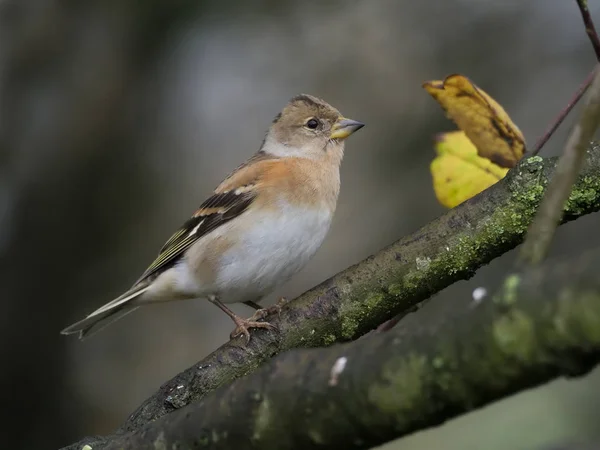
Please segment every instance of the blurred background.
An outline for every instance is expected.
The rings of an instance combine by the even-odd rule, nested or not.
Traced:
[[[532,144],[567,101],[596,62],[574,1],[392,0],[310,2],[145,0],[4,0],[0,2],[0,296],[3,308],[0,320],[1,399],[9,420],[3,420],[3,448],[56,449],[86,435],[109,433],[165,381],[226,341],[233,326],[217,308],[201,300],[143,308],[85,342],[59,335],[60,330],[117,295],[135,281],[167,239],[229,171],[256,151],[272,118],[293,95],[303,92],[321,96],[349,116],[368,124],[347,145],[338,210],[329,237],[308,268],[264,301],[267,305],[280,294],[291,298],[444,213],[434,196],[428,167],[434,155],[432,135],[455,128],[420,84],[455,72],[467,75],[503,105]],[[498,403],[438,427],[386,445],[385,449],[528,449],[600,438],[600,371],[574,381],[558,381]],[[469,303],[475,286],[493,286],[512,265],[514,252],[495,261],[467,282],[461,282],[439,294],[408,320],[436,320]],[[560,257],[600,243],[597,214],[560,228],[552,254]],[[559,153],[572,117],[551,140],[542,155]],[[600,22],[600,6],[590,1],[593,16]],[[239,304],[233,309],[246,316],[252,311]]]

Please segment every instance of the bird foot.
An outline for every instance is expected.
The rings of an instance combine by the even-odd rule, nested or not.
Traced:
[[[277,330],[277,328],[273,325],[268,322],[259,322],[258,320],[263,319],[262,313],[258,314],[263,310],[257,310],[255,314],[251,318],[247,319],[242,318],[237,316],[233,319],[237,327],[231,332],[230,336],[231,340],[238,336],[243,335],[245,338],[247,345],[250,340],[250,336],[249,329],[254,328],[261,328],[266,329]]]
[[[282,308],[288,300],[282,296],[275,304],[266,308],[257,309],[251,318],[245,319],[240,317],[232,318],[236,324],[236,327],[230,335],[231,339],[243,334],[248,345],[250,338],[249,328],[259,328],[277,330],[277,327],[268,322],[263,322],[259,321],[275,313],[280,314]]]
[[[268,315],[277,313],[278,315],[280,314],[283,307],[287,302],[287,299],[284,297],[280,297],[277,302],[273,305],[265,309],[267,310]]]
[[[280,314],[283,307],[287,302],[287,298],[281,297],[275,304],[266,308],[257,309],[254,314],[249,320],[260,320],[265,318],[275,313]]]

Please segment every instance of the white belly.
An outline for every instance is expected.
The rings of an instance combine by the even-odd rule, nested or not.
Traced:
[[[214,285],[211,287],[223,302],[230,303],[252,300],[257,300],[271,292],[276,286],[286,281],[305,266],[321,245],[330,227],[332,214],[328,209],[310,210],[295,208],[288,205],[277,214],[249,212],[247,219],[253,224],[242,231],[239,243],[226,251],[220,259]]]

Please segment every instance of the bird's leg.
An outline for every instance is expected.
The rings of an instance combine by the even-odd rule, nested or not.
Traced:
[[[275,326],[267,322],[258,322],[259,318],[255,317],[260,310],[260,309],[250,319],[245,319],[237,315],[220,301],[217,296],[209,296],[208,298],[210,302],[216,305],[232,319],[236,325],[236,327],[230,335],[231,340],[241,334],[245,335],[247,345],[250,340],[249,328],[257,328],[276,329]]]
[[[266,308],[260,307],[262,306],[253,301],[248,301],[244,302],[244,304],[255,309],[256,310],[253,316],[248,320],[258,320],[263,319],[270,315],[275,313],[280,314],[281,310],[283,306],[287,301],[287,299],[281,296],[278,301],[273,305]]]
[[[273,314],[275,313],[280,314],[283,307],[287,302],[287,299],[284,297],[280,297],[275,304],[267,308],[268,314]]]
[[[247,302],[242,302],[246,305],[256,310],[258,310],[262,309],[262,306],[257,303],[253,301],[245,301]]]

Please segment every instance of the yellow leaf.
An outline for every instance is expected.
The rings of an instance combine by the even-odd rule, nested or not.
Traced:
[[[454,131],[456,132],[443,133],[437,136],[435,145],[437,156],[431,163],[430,168],[433,179],[434,189],[438,201],[444,206],[452,208],[472,197],[494,184],[505,176],[509,169],[501,167],[487,159],[479,156],[476,148],[463,131]]]
[[[525,151],[525,141],[521,132],[501,106],[485,92],[477,87],[462,75],[452,75],[441,81],[432,81],[424,83],[423,86],[435,99],[475,146],[479,155],[492,161],[501,167],[512,168],[522,157]]]

